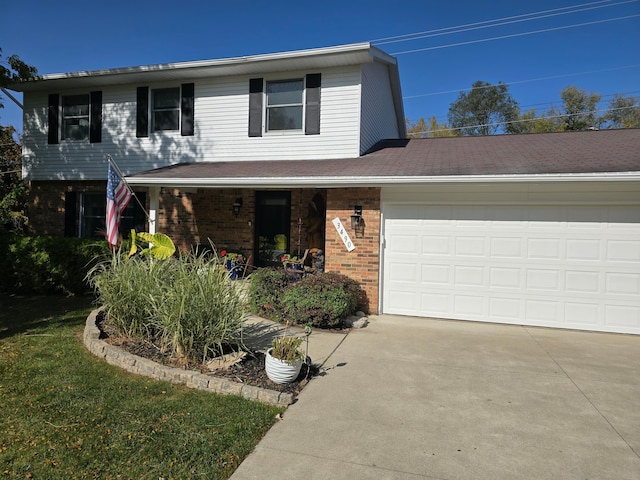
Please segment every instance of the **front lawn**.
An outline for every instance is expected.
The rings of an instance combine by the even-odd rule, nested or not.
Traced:
[[[82,297],[19,297],[0,294],[0,476],[10,478],[56,479],[91,478],[109,479],[144,478],[192,478],[227,479],[272,425],[281,408],[268,406],[233,396],[221,396],[130,375],[98,359],[85,350],[80,338],[86,318],[92,308],[90,299]]]

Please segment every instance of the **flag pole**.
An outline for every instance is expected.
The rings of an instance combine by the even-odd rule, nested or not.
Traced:
[[[122,172],[117,164],[113,159],[110,154],[107,154],[107,161],[112,165],[116,172],[120,177],[122,181],[128,190],[135,199],[145,215],[147,219],[150,223],[155,222],[145,208],[145,207],[141,202],[135,193],[126,181],[124,176]]]

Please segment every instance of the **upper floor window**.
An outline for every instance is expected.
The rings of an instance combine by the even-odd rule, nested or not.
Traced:
[[[275,81],[267,82],[266,89],[266,131],[295,130],[302,130],[303,122],[303,79],[295,80]]]
[[[89,94],[77,95],[62,96],[62,120],[61,139],[66,140],[83,140],[89,138]]]
[[[194,93],[195,89],[193,83],[186,83],[178,87],[154,89],[150,91],[149,87],[138,87],[136,99],[136,137],[148,137],[150,132],[175,131],[180,131],[181,136],[194,136]]]
[[[178,130],[180,125],[180,88],[164,88],[162,89],[156,89],[152,90],[153,102],[152,111],[153,109],[152,117],[153,131],[168,130]]]
[[[102,91],[93,91],[87,94],[64,95],[50,94],[48,98],[48,144],[58,144],[60,140],[88,140],[92,143],[100,143],[102,134]]]
[[[268,132],[303,132],[307,135],[320,135],[320,108],[321,76],[320,72],[306,75],[303,79],[269,80],[265,82],[265,78],[252,78],[249,82],[249,106],[248,133],[250,137],[259,137]]]

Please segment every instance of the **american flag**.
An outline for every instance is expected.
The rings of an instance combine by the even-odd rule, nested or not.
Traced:
[[[119,241],[119,227],[122,212],[126,207],[131,197],[131,193],[123,179],[109,161],[108,168],[107,198],[106,211],[106,222],[107,240],[110,245],[117,246]]]

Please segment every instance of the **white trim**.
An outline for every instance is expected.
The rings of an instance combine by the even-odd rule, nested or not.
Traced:
[[[514,182],[551,182],[636,181],[640,181],[640,172],[622,172],[618,173],[597,173],[514,175],[445,176],[405,177],[385,176],[341,177],[314,176],[310,177],[277,177],[205,178],[155,177],[151,178],[131,176],[125,178],[130,185],[147,186],[169,186],[177,188],[184,187],[205,188],[218,187],[222,188],[241,187],[263,187],[286,188],[306,186],[314,186],[319,188],[352,186],[357,187],[383,186],[394,185],[400,186],[421,185],[432,183],[491,183]]]

